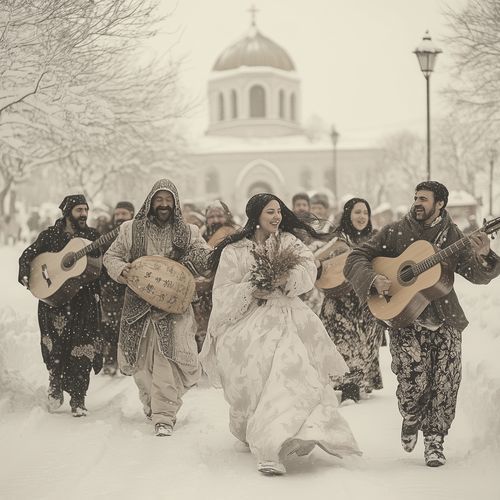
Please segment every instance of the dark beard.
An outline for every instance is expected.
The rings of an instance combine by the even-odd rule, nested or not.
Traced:
[[[171,220],[173,212],[173,208],[168,206],[158,206],[153,212],[154,216],[158,222],[165,223]],[[160,209],[165,210],[167,210],[167,215],[165,219],[161,219],[159,212]]]
[[[428,221],[436,212],[436,204],[434,204],[431,211],[430,212],[426,212],[424,208],[424,217],[422,218],[418,218],[417,215],[416,210],[417,206],[414,206],[411,210],[411,215],[417,222],[424,223]],[[419,206],[418,206],[419,208],[423,208]]]
[[[69,218],[69,220],[74,228],[78,230],[86,229],[87,225],[86,224],[87,218],[86,216],[82,216],[77,218],[73,217],[70,213]]]

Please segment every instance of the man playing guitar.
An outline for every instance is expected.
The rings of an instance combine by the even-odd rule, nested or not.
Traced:
[[[423,432],[425,449],[424,454],[426,465],[433,467],[444,465],[446,461],[443,451],[443,442],[454,418],[461,373],[461,335],[468,323],[450,281],[448,292],[430,301],[416,319],[406,326],[389,328],[392,369],[398,378],[397,398],[403,419],[401,434],[402,447],[409,453],[415,448],[419,429]],[[463,238],[463,234],[453,222],[445,209],[448,199],[448,189],[436,181],[426,181],[417,185],[413,205],[409,213],[401,220],[386,226],[370,240],[352,251],[347,260],[344,272],[362,301],[366,301],[373,294],[377,294],[387,301],[391,301],[391,281],[385,276],[374,271],[373,260],[382,256],[394,258],[421,239],[432,243],[438,250],[448,248]],[[469,237],[469,243],[441,264],[452,273],[456,272],[474,284],[486,284],[500,274],[500,258],[491,250],[488,235],[482,231]]]
[[[89,383],[91,369],[98,373],[102,366],[102,357],[98,348],[100,344],[99,311],[99,281],[95,280],[81,286],[77,293],[68,301],[59,306],[52,306],[40,299],[38,309],[38,319],[41,336],[41,347],[43,359],[49,372],[48,407],[49,411],[54,411],[62,405],[64,391],[71,395],[70,404],[73,416],[78,417],[86,415],[85,398]],[[36,241],[25,250],[19,260],[19,282],[29,288],[30,264],[39,255],[45,252],[59,252],[75,237],[93,241],[100,237],[96,229],[87,226],[89,207],[83,194],[73,194],[65,197],[60,206],[62,217],[56,220],[54,225],[41,232]],[[99,250],[95,250],[96,257],[100,256]]]

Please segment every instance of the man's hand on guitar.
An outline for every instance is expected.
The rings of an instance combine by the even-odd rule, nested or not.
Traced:
[[[481,231],[469,237],[472,245],[473,249],[479,257],[484,257],[489,254],[490,250],[490,241],[487,234]]]
[[[125,284],[127,284],[127,280],[129,271],[130,271],[131,265],[129,262],[123,269],[119,277],[118,278],[118,282]]]
[[[372,286],[376,289],[377,292],[380,297],[387,295],[388,295],[389,291],[390,288],[392,283],[391,282],[385,275],[379,274],[378,274],[375,279]]]

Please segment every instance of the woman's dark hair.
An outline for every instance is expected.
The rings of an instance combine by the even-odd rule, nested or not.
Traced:
[[[358,243],[360,241],[366,239],[371,236],[373,229],[371,219],[371,209],[369,203],[364,199],[355,197],[347,201],[344,206],[340,223],[337,229],[337,232],[342,232],[348,236],[354,243]],[[367,226],[363,230],[359,231],[352,225],[351,214],[354,207],[357,203],[364,203],[367,209],[369,218]]]
[[[295,235],[296,231],[305,231],[314,239],[326,240],[331,239],[333,233],[319,233],[306,222],[297,217],[284,203],[281,199],[274,195],[269,193],[260,193],[251,197],[247,203],[245,211],[248,219],[244,227],[235,233],[225,238],[213,251],[210,258],[210,266],[214,273],[217,269],[223,249],[228,245],[246,238],[252,237],[256,230],[260,216],[265,206],[274,200],[278,202],[281,208],[282,220],[279,227],[282,231],[288,232]]]

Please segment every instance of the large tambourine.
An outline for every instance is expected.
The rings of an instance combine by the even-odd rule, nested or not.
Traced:
[[[140,297],[152,305],[164,311],[175,314],[181,314],[186,311],[193,298],[195,290],[195,281],[190,271],[182,264],[162,256],[143,256],[132,262],[130,270],[127,276],[127,285]]]

